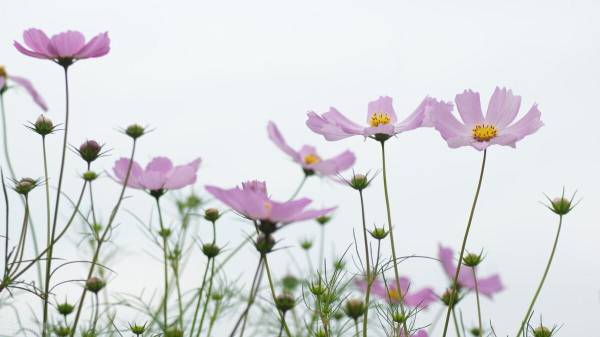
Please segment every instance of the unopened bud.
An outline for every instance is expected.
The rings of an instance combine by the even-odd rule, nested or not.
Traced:
[[[344,311],[347,316],[352,319],[356,320],[363,315],[366,309],[365,305],[362,299],[349,299],[351,300],[347,300],[344,307]]]
[[[294,307],[296,303],[295,299],[291,294],[287,293],[284,292],[284,293],[277,296],[275,300],[276,307],[282,312],[284,313],[290,310]]]
[[[255,247],[261,254],[265,255],[271,252],[276,243],[272,236],[270,235],[260,234],[257,238],[255,243]]]
[[[386,238],[389,233],[389,231],[386,231],[385,228],[381,227],[376,227],[371,231],[369,232],[374,239],[378,240],[382,240]]]
[[[207,243],[202,246],[202,251],[207,258],[211,259],[215,257],[220,253],[220,248],[215,244],[211,243]]]
[[[145,128],[138,124],[132,124],[125,129],[125,134],[129,136],[134,139],[136,139],[144,135],[145,133]]]
[[[212,222],[216,222],[219,218],[220,217],[220,213],[218,209],[214,208],[209,208],[205,210],[205,213],[204,218],[208,221]]]
[[[88,163],[90,163],[94,161],[101,155],[102,145],[98,144],[95,140],[88,140],[81,144],[78,151],[82,159]]]
[[[93,293],[97,293],[105,287],[106,283],[106,282],[101,279],[97,277],[90,277],[85,283],[85,289]]]

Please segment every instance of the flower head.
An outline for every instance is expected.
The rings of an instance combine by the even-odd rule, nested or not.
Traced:
[[[9,81],[11,82],[16,86],[23,87],[25,90],[31,97],[34,101],[42,110],[47,111],[48,107],[44,99],[40,95],[29,80],[25,78],[19,76],[9,75],[6,70],[4,66],[0,65],[0,93],[3,93],[10,88],[9,85]]]
[[[430,107],[438,102],[433,99],[428,97],[424,99],[414,112],[402,121],[398,121],[392,105],[392,98],[385,96],[373,101],[368,104],[367,125],[360,125],[350,120],[332,106],[329,111],[319,115],[314,112],[308,112],[307,126],[316,133],[322,135],[329,141],[334,141],[357,135],[373,138],[377,140],[385,140],[399,133],[424,126],[425,118],[428,114]]]
[[[494,294],[498,293],[504,289],[503,285],[498,274],[486,277],[477,277],[478,292],[492,299]],[[453,256],[454,254],[452,248],[444,247],[440,245],[439,248],[438,257],[447,276],[451,279],[455,278],[456,268],[456,263]],[[475,290],[475,285],[472,268],[467,266],[462,266],[458,278],[458,285],[471,290]]]
[[[197,180],[197,171],[201,161],[199,158],[187,164],[178,166],[173,166],[171,160],[165,157],[156,157],[148,163],[144,170],[137,162],[131,163],[131,170],[127,185],[133,188],[146,190],[154,194],[159,193],[163,193],[167,190],[179,189],[192,184]],[[117,181],[124,184],[131,161],[127,158],[121,158],[115,162],[113,169],[114,174]]]
[[[389,282],[387,285],[382,281],[378,279],[374,280],[371,291],[373,295],[385,300],[391,299],[393,302],[397,302],[402,298],[404,305],[411,307],[424,309],[437,300],[437,298],[432,288],[423,288],[417,291],[412,291],[411,287],[411,283],[409,279],[405,277],[400,277],[400,282],[401,292],[398,291],[395,285],[395,282]],[[358,279],[355,283],[358,288],[362,291],[366,291],[367,283],[365,279]],[[393,285],[389,283],[394,283]]]
[[[249,219],[261,222],[259,228],[266,234],[270,234],[279,228],[278,224],[287,224],[316,218],[329,213],[336,208],[330,208],[315,210],[305,208],[312,202],[309,198],[304,198],[282,202],[274,201],[268,196],[265,182],[255,181],[249,181],[242,184],[242,186],[229,189],[224,189],[214,186],[206,186],[207,191],[219,200],[241,215]]]
[[[441,102],[435,105],[430,112],[430,119],[432,123],[451,148],[455,148],[463,146],[471,146],[479,150],[484,150],[491,145],[495,144],[515,147],[517,141],[536,132],[543,124],[540,119],[541,113],[535,103],[520,120],[513,123],[519,111],[521,101],[521,97],[513,94],[510,89],[496,87],[488,105],[486,116],[484,117],[482,112],[479,93],[467,90],[456,96],[455,100],[462,123],[457,120],[452,113],[452,103]]]
[[[74,61],[90,58],[96,58],[108,54],[110,47],[110,40],[107,33],[103,33],[99,34],[90,40],[86,42],[84,35],[80,32],[76,31],[68,31],[57,34],[50,38],[41,30],[32,28],[27,30],[23,34],[23,40],[28,49],[15,40],[14,44],[15,48],[20,52],[28,56],[36,58],[52,60],[65,67],[70,66]]]
[[[323,159],[319,156],[314,147],[305,144],[301,149],[296,151],[288,145],[274,122],[269,122],[267,129],[269,137],[275,144],[280,149],[287,154],[297,163],[302,167],[307,174],[316,173],[325,176],[334,175],[349,168],[354,164],[356,157],[352,152],[347,150],[333,158]]]

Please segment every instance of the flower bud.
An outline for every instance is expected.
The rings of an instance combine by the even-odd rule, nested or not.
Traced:
[[[64,337],[69,336],[71,332],[71,328],[68,326],[64,326],[60,325],[53,328],[54,332],[58,337]]]
[[[171,229],[169,228],[163,228],[158,231],[159,236],[161,236],[163,238],[169,238],[172,233]]]
[[[224,293],[222,292],[216,291],[211,294],[211,299],[214,301],[222,301],[224,298]]]
[[[265,255],[271,252],[276,243],[272,236],[270,235],[260,234],[257,238],[255,243],[255,247],[261,254]]]
[[[397,311],[396,311],[392,313],[392,320],[396,323],[404,323],[408,320],[407,319],[406,315],[401,312]]]
[[[336,311],[335,311],[332,316],[333,316],[333,319],[339,321],[343,319],[344,317],[344,313],[340,310]]]
[[[483,335],[483,331],[476,327],[473,328],[468,331],[475,337],[482,337]]]
[[[338,271],[344,270],[346,265],[344,261],[340,259],[341,260],[337,260],[334,264],[334,269]]]
[[[129,136],[135,140],[136,139],[144,135],[145,133],[145,128],[138,124],[132,124],[125,129],[125,134]]]
[[[82,159],[88,163],[88,164],[94,161],[101,155],[102,145],[98,144],[95,140],[88,140],[81,144],[78,151]]]
[[[32,127],[28,126],[31,129],[40,135],[43,136],[53,133],[55,127],[53,124],[52,120],[47,117],[43,115],[40,115],[36,120]]]
[[[359,191],[363,190],[369,186],[370,182],[370,181],[366,175],[360,174],[354,174],[352,178],[350,179],[349,184],[352,188]]]
[[[326,288],[322,285],[321,280],[317,280],[309,285],[309,291],[314,295],[318,297],[322,296],[326,292]]]
[[[352,319],[356,320],[363,315],[366,309],[366,307],[362,299],[349,299],[351,300],[347,300],[344,307],[344,311],[347,316]]]
[[[59,304],[57,305],[57,309],[60,315],[66,316],[72,313],[74,309],[74,306],[66,302],[65,303]]]
[[[22,195],[26,195],[32,190],[39,185],[39,181],[31,178],[22,178],[22,179],[16,182],[15,181],[15,185],[13,189],[18,193]]]
[[[261,220],[259,226],[258,224],[258,229],[263,233],[267,235],[274,233],[278,228],[276,223],[266,220]]]
[[[220,215],[219,210],[215,208],[209,208],[205,210],[205,213],[204,218],[208,221],[212,222],[216,222],[219,219]]]
[[[166,330],[163,336],[166,337],[183,337],[183,331],[177,328],[171,328],[167,330]]]
[[[86,171],[82,176],[84,180],[90,182],[96,180],[98,176],[98,174],[92,171]]]
[[[207,258],[211,259],[215,257],[220,253],[220,248],[215,244],[211,243],[207,243],[202,246],[202,251]]]
[[[389,231],[386,231],[385,228],[381,227],[376,227],[371,231],[369,232],[374,239],[378,240],[382,240],[386,238],[389,233]]]
[[[275,302],[277,309],[284,313],[290,310],[294,307],[296,303],[295,299],[291,294],[284,292],[276,297]]]
[[[131,325],[130,323],[130,331],[137,336],[142,335],[144,334],[146,326],[146,324],[142,325],[136,325],[138,324]]]
[[[105,281],[97,277],[90,277],[85,283],[85,289],[93,293],[97,293],[105,287],[106,283]]]
[[[463,257],[463,264],[468,267],[475,267],[480,264],[483,259],[482,255],[480,254],[469,253]]]
[[[453,308],[460,300],[459,294],[457,290],[450,288],[444,292],[441,298],[441,300],[446,306],[450,306],[450,302],[451,303]]]
[[[572,208],[571,205],[571,200],[569,200],[563,197],[558,197],[551,200],[551,205],[550,209],[555,213],[560,216],[565,215],[570,212]]]
[[[540,325],[539,327],[532,329],[533,337],[551,337],[554,333],[554,329],[550,329],[544,326],[542,326]]]
[[[293,291],[299,286],[300,282],[297,278],[291,275],[287,275],[281,280],[283,288],[288,291]]]
[[[300,246],[302,249],[307,251],[311,249],[313,245],[313,242],[309,239],[305,239],[301,241],[300,242]]]
[[[321,225],[326,225],[332,218],[331,216],[323,215],[316,218],[315,217],[316,222],[320,224]]]

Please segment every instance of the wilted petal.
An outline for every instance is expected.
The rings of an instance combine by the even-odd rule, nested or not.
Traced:
[[[475,92],[471,90],[464,90],[462,94],[456,95],[455,100],[457,107],[459,113],[461,117],[465,124],[469,125],[483,122],[484,118],[482,113],[479,93]]]
[[[35,89],[30,81],[24,78],[16,76],[11,75],[10,78],[11,80],[20,85],[25,89],[32,98],[37,105],[41,107],[44,111],[47,111],[48,109],[47,105],[45,101],[39,94]],[[1,89],[2,85],[0,85]]]

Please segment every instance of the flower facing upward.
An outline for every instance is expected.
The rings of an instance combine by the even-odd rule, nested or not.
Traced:
[[[384,140],[396,134],[423,126],[431,106],[437,104],[437,101],[428,97],[424,99],[414,112],[402,121],[398,121],[392,105],[392,98],[385,96],[373,101],[368,104],[367,126],[357,124],[347,118],[334,108],[332,106],[329,111],[319,115],[314,112],[308,112],[307,126],[314,132],[323,136],[330,141],[334,141],[357,135],[374,138],[380,140]]]
[[[20,52],[28,56],[41,59],[47,59],[52,60],[63,66],[68,66],[77,60],[100,57],[108,54],[110,47],[110,40],[107,33],[103,33],[99,34],[87,42],[83,34],[77,31],[68,31],[57,34],[50,38],[41,30],[32,28],[27,30],[23,34],[23,40],[28,49],[15,40],[14,44],[15,48]]]
[[[290,223],[313,219],[328,214],[336,208],[328,208],[316,210],[305,208],[312,202],[309,198],[304,198],[282,202],[278,202],[273,200],[268,196],[265,182],[253,181],[242,183],[242,187],[237,187],[229,189],[224,189],[214,186],[206,186],[206,190],[219,200],[241,215],[249,219],[262,222],[260,228],[265,234],[269,234],[278,229],[275,225],[280,224],[286,225]]]
[[[503,290],[503,285],[500,279],[499,275],[495,274],[487,277],[480,277],[477,275],[478,292],[490,298],[492,298],[494,294]],[[451,280],[455,277],[456,269],[456,263],[453,257],[454,254],[452,248],[444,247],[440,245],[439,248],[438,257],[446,274]],[[457,282],[459,286],[472,290],[475,290],[475,285],[472,268],[462,265]]]
[[[384,300],[390,299],[394,302],[398,302],[402,295],[403,299],[403,304],[410,307],[425,309],[432,303],[437,301],[437,297],[432,288],[426,288],[416,291],[411,291],[411,283],[409,279],[405,277],[400,277],[401,295],[397,290],[395,285],[393,286],[388,284],[387,288],[383,281],[376,279],[371,287],[372,294]],[[362,279],[358,279],[355,283],[358,288],[362,291],[366,291],[367,285],[366,280]]]
[[[147,190],[154,194],[158,193],[163,194],[166,190],[179,189],[192,184],[197,180],[197,171],[201,161],[199,158],[187,164],[178,166],[173,166],[171,160],[165,157],[156,157],[148,163],[144,170],[135,160],[132,164],[130,176],[127,185],[133,188]],[[129,158],[121,158],[115,162],[113,169],[114,174],[117,181],[124,184],[130,162]]]
[[[488,105],[486,116],[484,117],[482,112],[479,93],[467,89],[461,94],[456,95],[455,101],[462,123],[457,120],[452,113],[452,103],[441,102],[435,105],[432,109],[429,116],[433,125],[452,149],[463,146],[471,146],[479,150],[484,150],[491,145],[497,144],[515,147],[517,142],[527,136],[536,132],[543,124],[540,119],[541,114],[535,103],[521,119],[513,123],[519,111],[521,101],[521,97],[513,94],[510,89],[496,87]]]
[[[299,150],[297,151],[293,149],[288,145],[274,122],[269,122],[267,128],[269,137],[275,144],[278,147],[287,154],[307,172],[310,173],[316,173],[325,176],[334,175],[351,167],[354,163],[356,158],[352,152],[347,150],[340,154],[332,158],[326,159],[322,159],[317,153],[315,148],[311,146],[305,145]]]
[[[34,101],[42,110],[47,111],[48,109],[47,105],[44,99],[42,98],[29,80],[25,78],[8,74],[4,66],[0,65],[0,94],[3,93],[10,88],[9,85],[9,81],[12,82],[18,86],[23,87],[25,90],[31,97]]]

